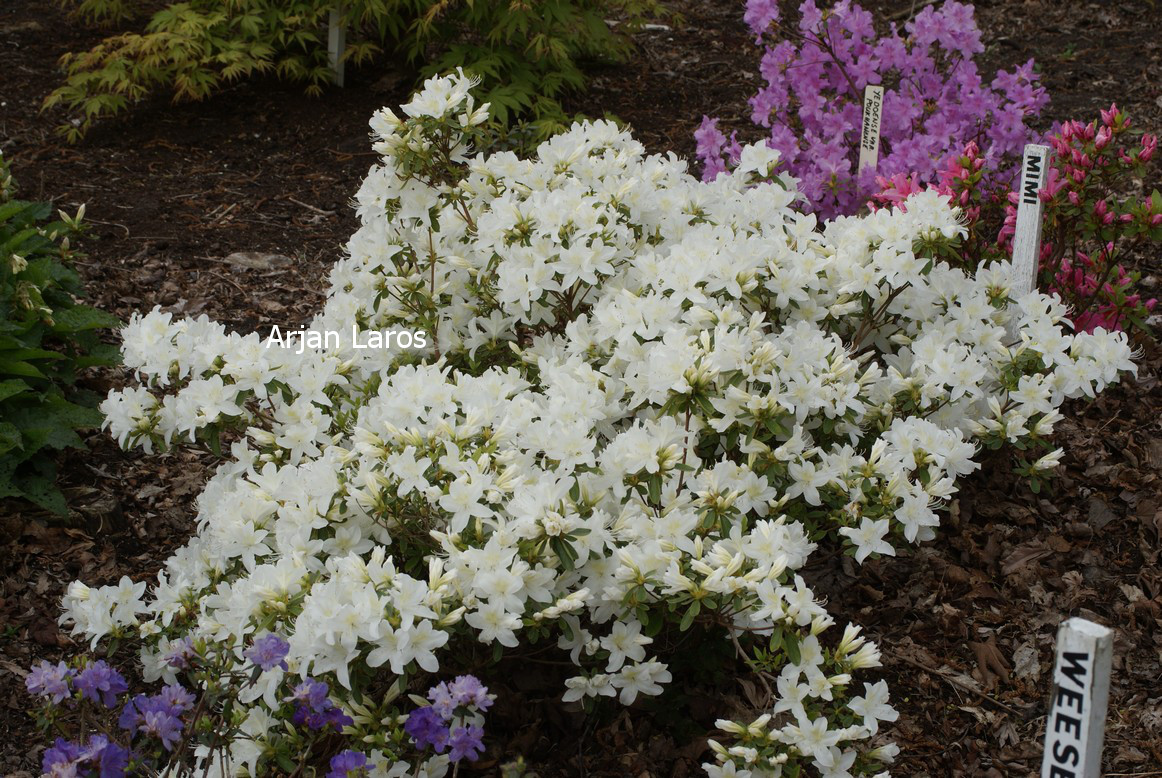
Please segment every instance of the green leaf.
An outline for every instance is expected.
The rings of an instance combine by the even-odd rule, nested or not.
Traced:
[[[699,600],[694,600],[686,611],[681,620],[679,626],[680,631],[684,632],[688,630],[699,613],[701,609],[701,605]]]
[[[58,516],[67,516],[68,511],[64,496],[55,485],[56,475],[56,466],[49,460],[42,458],[16,471],[15,476],[17,482],[14,490],[9,490],[9,495],[21,497]]]
[[[13,450],[22,446],[22,436],[19,429],[7,422],[0,422],[0,457]]]
[[[30,386],[22,380],[16,379],[0,380],[0,402],[14,396],[31,390]]]
[[[13,375],[37,378],[45,378],[44,374],[34,366],[27,362],[21,360],[9,359],[0,356],[0,375]]]
[[[54,311],[53,316],[54,321],[53,332],[68,333],[94,329],[111,328],[117,328],[121,326],[120,320],[108,313],[89,306],[77,305],[69,309]]]
[[[649,477],[647,481],[647,485],[649,501],[653,505],[660,505],[661,501],[661,493],[662,479],[660,474],[656,474]]]
[[[783,648],[790,663],[798,665],[801,660],[801,655],[798,637],[791,631],[784,632]]]

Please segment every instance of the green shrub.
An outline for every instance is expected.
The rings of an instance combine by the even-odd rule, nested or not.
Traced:
[[[481,98],[491,104],[494,118],[503,124],[516,115],[529,116],[542,136],[558,129],[565,117],[557,98],[566,90],[582,88],[585,79],[577,62],[585,57],[623,62],[633,52],[629,34],[646,20],[666,13],[659,0],[352,0],[342,3],[331,0],[193,0],[171,4],[152,15],[143,33],[114,34],[88,51],[63,56],[67,81],[48,96],[43,106],[65,105],[75,116],[59,130],[71,140],[78,140],[96,119],[118,113],[151,93],[171,89],[175,101],[202,100],[230,82],[259,73],[272,73],[283,79],[305,83],[308,93],[317,94],[332,77],[327,56],[327,22],[331,11],[339,7],[349,34],[343,60],[360,63],[386,48],[402,55],[429,75],[460,67],[484,80]],[[123,21],[132,16],[133,7],[125,0],[62,0],[86,20],[97,23]],[[620,19],[614,27],[606,19]]]
[[[94,407],[96,398],[74,386],[77,372],[85,367],[116,363],[117,349],[98,340],[98,330],[120,325],[114,316],[75,302],[83,284],[68,263],[75,253],[70,240],[82,230],[83,206],[73,218],[59,211],[59,221],[52,221],[52,204],[14,199],[15,186],[4,158],[0,154],[0,498],[19,496],[62,516],[67,511],[63,496],[56,486],[55,450],[84,445],[76,430],[99,425],[102,417]]]

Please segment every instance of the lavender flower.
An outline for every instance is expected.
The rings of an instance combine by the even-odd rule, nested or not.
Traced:
[[[77,774],[77,767],[82,758],[84,750],[80,745],[58,737],[51,748],[46,750],[42,757],[42,775],[54,778],[74,778]]]
[[[43,660],[37,665],[32,667],[30,672],[24,681],[29,694],[50,698],[53,704],[58,704],[70,695],[69,680],[75,675],[75,671],[67,666],[63,661],[55,665]]]
[[[330,769],[325,778],[362,778],[368,774],[367,769],[368,760],[365,754],[352,750],[345,750],[331,758],[329,765]]]
[[[137,695],[122,708],[118,723],[121,728],[133,733],[140,733],[161,739],[164,746],[169,750],[183,728],[180,716],[192,708],[195,700],[194,695],[178,684],[170,684],[155,696]]]
[[[242,654],[265,672],[277,666],[285,671],[288,667],[285,658],[289,652],[289,644],[281,637],[272,633],[268,633],[254,641],[253,645]]]
[[[451,761],[456,762],[466,758],[470,761],[474,761],[480,757],[484,750],[482,741],[483,737],[483,727],[470,725],[460,727],[452,731],[450,738],[451,749],[449,754]]]
[[[493,700],[488,694],[488,689],[474,676],[470,675],[459,676],[452,682],[446,686],[457,706],[473,706],[481,711],[487,710],[493,704]]]
[[[190,661],[195,655],[192,638],[188,636],[172,643],[170,649],[162,658],[162,661],[171,668],[176,669],[183,670],[189,667]]]
[[[143,713],[141,721],[137,730],[142,734],[160,739],[165,750],[171,750],[181,736],[183,725],[179,718],[167,711],[159,709],[152,709]]]
[[[169,684],[156,696],[169,706],[171,712],[175,715],[183,713],[192,709],[195,702],[195,696],[189,691],[179,684]]]
[[[432,702],[432,706],[422,707],[410,713],[403,729],[421,750],[431,745],[437,753],[442,753],[451,741],[453,747],[452,760],[457,761],[463,758],[476,759],[483,750],[482,739],[484,730],[478,726],[463,726],[450,730],[449,724],[456,715],[458,709],[483,711],[492,705],[493,700],[488,694],[487,688],[473,675],[463,675],[450,682],[442,682],[429,689],[428,697]]]
[[[446,721],[452,717],[458,704],[450,690],[448,684],[442,682],[428,690],[428,698],[432,703],[432,707],[439,716]]]
[[[292,723],[306,726],[312,730],[319,730],[330,727],[340,732],[344,727],[354,724],[354,720],[334,705],[328,696],[329,688],[326,683],[309,678],[295,687],[289,700],[296,703],[296,708],[292,717]]]
[[[293,689],[290,701],[302,704],[312,709],[317,709],[329,702],[329,688],[326,683],[312,678],[308,678]]]
[[[85,668],[77,674],[74,684],[83,698],[102,703],[106,707],[115,707],[117,695],[128,691],[128,685],[123,676],[103,660],[98,660]]]
[[[405,731],[419,750],[429,746],[433,747],[436,753],[442,753],[448,744],[449,732],[447,725],[437,711],[433,707],[427,706],[418,709],[410,713],[404,727]]]
[[[841,0],[825,15],[814,0],[801,1],[797,32],[789,32],[780,20],[779,0],[747,0],[744,19],[765,49],[758,69],[766,84],[750,99],[752,122],[769,130],[768,146],[781,152],[779,169],[796,177],[809,208],[824,218],[853,213],[875,192],[875,175],[856,167],[866,85],[884,85],[880,130],[882,149],[874,173],[889,179],[896,174],[915,174],[921,182],[931,182],[949,159],[957,157],[968,141],[978,139],[988,159],[1007,162],[997,167],[996,182],[1004,183],[1016,167],[1023,145],[1036,137],[1025,121],[1038,115],[1048,99],[1030,62],[1009,71],[999,71],[990,84],[980,76],[974,57],[984,50],[971,5],[952,0],[921,10],[905,27],[876,38],[872,15],[853,1]],[[716,119],[705,117],[694,135],[705,181],[713,179],[739,162]]]
[[[90,740],[87,750],[90,755],[90,761],[98,767],[98,778],[122,778],[126,777],[130,754],[127,749],[109,740],[104,735],[93,735]]]
[[[87,767],[95,767],[98,778],[124,778],[129,760],[129,752],[103,735],[93,735],[86,746],[59,738],[55,742],[53,746],[46,750],[42,758],[42,774],[54,778],[75,778],[80,774],[90,775],[91,771],[81,769]]]

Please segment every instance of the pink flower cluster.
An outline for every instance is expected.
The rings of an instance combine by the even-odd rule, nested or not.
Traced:
[[[1039,192],[1045,207],[1045,240],[1041,253],[1041,269],[1048,287],[1073,307],[1075,328],[1089,332],[1098,328],[1117,330],[1133,325],[1141,327],[1157,302],[1134,291],[1141,275],[1127,270],[1120,261],[1136,245],[1162,242],[1162,196],[1157,192],[1143,200],[1119,197],[1130,180],[1145,177],[1145,167],[1157,151],[1157,136],[1147,134],[1132,142],[1131,122],[1114,104],[1088,125],[1075,120],[1066,123],[1049,140],[1054,156],[1045,188]],[[1016,195],[1012,194],[1006,208],[1005,223],[998,238],[1003,248],[1009,249],[1016,219]]]
[[[1038,115],[1048,99],[1029,62],[1011,72],[1001,71],[986,85],[973,58],[984,50],[971,5],[950,0],[938,8],[930,6],[918,13],[901,34],[893,24],[889,35],[877,39],[871,14],[849,0],[821,9],[814,0],[804,0],[799,7],[797,24],[783,22],[778,0],[748,0],[744,17],[765,49],[759,69],[767,84],[750,100],[753,122],[769,131],[768,145],[781,151],[784,169],[796,177],[813,210],[823,217],[853,213],[875,192],[876,175],[890,178],[905,172],[929,183],[954,151],[975,140],[993,172],[1011,175],[1016,154],[1033,138],[1025,120]],[[870,84],[884,86],[879,163],[875,170],[857,171],[864,88]],[[728,141],[715,119],[705,117],[695,136],[707,181],[737,163],[739,146],[733,133]]]
[[[1157,153],[1158,137],[1147,134],[1130,143],[1133,133],[1128,118],[1113,105],[1092,123],[1067,122],[1047,140],[1053,151],[1046,186],[1038,192],[1044,206],[1040,285],[1070,305],[1077,330],[1141,328],[1156,305],[1155,299],[1146,299],[1136,289],[1141,275],[1124,267],[1123,258],[1145,243],[1162,243],[1162,194],[1156,191],[1144,199],[1120,197],[1134,179],[1145,179],[1145,166]],[[988,184],[987,163],[974,143],[969,143],[962,154],[946,163],[934,185],[925,184],[919,175],[902,173],[876,179],[880,189],[868,206],[897,205],[913,192],[933,187],[963,209],[968,228],[968,237],[940,258],[967,268],[1011,256],[1017,209],[1017,192]]]

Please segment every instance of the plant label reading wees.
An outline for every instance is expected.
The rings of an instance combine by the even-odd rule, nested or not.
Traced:
[[[1038,192],[1046,185],[1050,150],[1048,146],[1028,143],[1024,150],[1018,193],[1017,217],[1013,242],[1013,264],[1014,268],[1013,291],[1016,296],[1032,291],[1036,287],[1042,230],[1042,205]]]
[[[859,171],[869,167],[874,169],[877,165],[880,140],[881,117],[884,91],[882,86],[868,85],[865,89],[863,111],[863,117],[860,144]]]
[[[1110,629],[1080,618],[1071,618],[1060,625],[1057,638],[1057,651],[1049,713],[1046,724],[1046,733],[1041,778],[1099,778],[1112,656],[1113,633]]]

